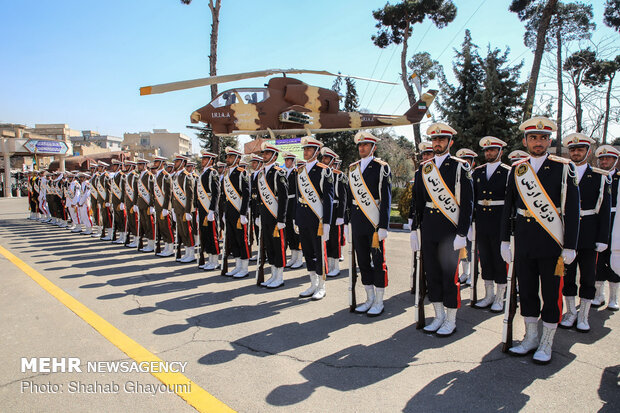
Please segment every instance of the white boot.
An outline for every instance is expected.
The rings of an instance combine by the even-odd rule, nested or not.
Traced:
[[[533,361],[538,364],[546,364],[551,361],[552,353],[552,348],[553,340],[556,330],[556,325],[548,323],[543,323],[543,328],[541,340],[536,352],[533,357]]]
[[[495,295],[495,299],[491,307],[490,311],[495,313],[499,313],[503,312],[504,308],[504,298],[507,287],[507,284],[497,284],[497,290]]]
[[[444,323],[446,316],[443,304],[442,302],[433,302],[432,304],[434,308],[435,312],[435,318],[431,324],[424,327],[424,331],[430,333],[436,332],[442,325]]]
[[[509,352],[510,354],[519,356],[523,356],[532,352],[537,349],[539,343],[538,338],[538,326],[537,319],[533,317],[526,317],[525,324],[525,328],[526,330],[524,338],[518,346],[510,347]]]
[[[456,318],[457,308],[446,308],[446,317],[441,327],[437,330],[436,334],[441,337],[447,337],[452,335],[456,330]]]
[[[605,304],[605,290],[604,281],[596,281],[595,284],[596,289],[595,296],[591,303],[591,307],[597,308]]]
[[[280,287],[284,285],[283,277],[283,273],[284,267],[279,267],[281,268],[275,268],[276,276],[274,280],[266,286],[269,289],[275,289]]]
[[[107,232],[105,237],[100,240],[105,241],[110,241],[112,238],[112,228],[108,228],[104,230]]]
[[[241,259],[239,258],[235,258],[235,265],[234,269],[231,270],[224,275],[228,276],[233,276],[238,273],[241,269]]]
[[[73,233],[77,233],[82,232],[83,228],[82,230],[82,224],[77,224],[72,230]]]
[[[567,311],[562,318],[562,322],[558,325],[562,328],[572,328],[576,321],[577,317],[577,313],[575,300],[575,296],[565,296],[565,300]]]
[[[113,241],[114,244],[123,244],[125,242],[125,238],[126,234],[125,232],[121,232],[120,231],[119,236],[116,241]]]
[[[259,284],[262,286],[265,287],[271,283],[276,277],[276,268],[275,266],[271,266],[271,275],[269,279]]]
[[[243,278],[247,276],[248,276],[249,272],[248,268],[249,264],[249,259],[244,259],[246,260],[240,260],[241,266],[240,271],[233,275],[234,278]]]
[[[88,227],[87,229],[86,227],[82,233],[82,235],[92,235],[93,231],[92,233],[92,227]]]
[[[319,276],[313,271],[312,270],[309,274],[311,284],[309,288],[300,293],[299,292],[299,297],[304,298],[311,297],[317,289],[319,282]]]
[[[322,275],[318,275],[318,285],[316,290],[310,299],[315,301],[320,300],[326,295],[325,284],[325,280]]]
[[[580,332],[590,332],[590,327],[588,322],[588,318],[591,304],[591,300],[587,299],[581,299],[576,328]]]
[[[186,255],[179,260],[179,262],[186,263],[194,262],[196,260],[195,255],[195,247],[191,246],[190,247],[186,247]],[[153,240],[149,240],[149,244],[151,241]]]
[[[495,299],[494,290],[494,282],[491,280],[484,280],[485,288],[485,298],[479,301],[474,304],[476,308],[486,308],[492,305]]]
[[[374,302],[372,306],[366,314],[370,317],[374,317],[378,316],[383,313],[384,309],[383,301],[384,291],[386,289],[377,287],[375,288],[376,292]]]
[[[609,304],[608,305],[607,309],[608,309],[612,311],[617,311],[619,310],[618,301],[618,291],[620,284],[620,283],[616,282],[615,283],[609,282],[610,296]]]
[[[208,271],[216,269],[217,267],[218,261],[217,263],[218,256],[213,254],[210,254],[208,260],[203,267],[204,270]]]
[[[145,252],[154,252],[155,248],[155,240],[153,240],[149,239],[148,241],[147,239],[147,245],[140,251]]]
[[[98,227],[93,227],[94,230],[93,231],[92,237],[95,238],[99,238],[101,235],[101,231],[103,231],[103,229],[97,226]]]
[[[295,269],[299,268],[303,266],[303,255],[301,250],[295,250],[297,251],[297,255],[296,260],[291,266],[290,268]]]
[[[157,255],[163,257],[168,257],[174,255],[174,244],[172,243],[165,243],[164,249]]]
[[[137,248],[138,244],[138,238],[139,237],[135,236],[133,237],[133,241],[126,246],[129,248]],[[129,237],[129,234],[128,235]]]
[[[329,258],[330,263],[328,268],[332,269],[325,275],[332,277],[334,277],[340,275],[339,260],[336,258]]]
[[[470,265],[469,261],[462,260],[461,262],[463,271],[459,278],[459,282],[462,284],[468,283],[469,285],[470,273]]]
[[[297,259],[297,250],[291,250],[291,257],[287,262],[285,266],[286,268],[291,267],[291,265],[295,263]]]
[[[373,305],[375,298],[375,290],[374,285],[365,285],[364,287],[366,291],[367,296],[367,300],[362,304],[356,307],[354,311],[357,313],[366,313]]]

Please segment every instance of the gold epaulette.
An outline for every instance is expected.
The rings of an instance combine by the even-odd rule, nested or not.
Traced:
[[[455,156],[450,155],[450,158],[462,163],[467,163],[467,164],[469,163],[465,160]]]
[[[337,174],[342,174],[342,171],[338,170],[332,170],[334,174],[339,175]]]
[[[548,157],[549,160],[565,164],[569,164],[570,162],[570,160],[565,158],[550,154]]]
[[[385,161],[379,158],[374,158],[374,160],[378,163],[382,165],[387,165],[389,164]]]
[[[316,165],[324,169],[328,167],[327,165],[320,162],[317,162]]]
[[[503,163],[500,163],[500,166],[508,170],[512,169],[510,168],[512,167],[508,165]]]

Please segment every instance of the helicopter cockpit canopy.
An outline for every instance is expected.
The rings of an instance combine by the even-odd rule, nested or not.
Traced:
[[[250,104],[256,104],[265,101],[269,96],[269,91],[265,88],[244,88],[240,89],[233,89],[221,93],[210,103],[215,109],[237,103]]]

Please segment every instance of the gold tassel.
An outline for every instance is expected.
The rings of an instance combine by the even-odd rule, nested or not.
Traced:
[[[560,256],[557,261],[554,273],[554,275],[562,277],[564,276],[564,262],[562,257]]]
[[[238,229],[242,229],[243,228],[240,221],[240,217],[237,222],[236,228]]]
[[[459,253],[459,260],[462,260],[467,259],[468,255],[467,253],[467,249],[466,248],[462,248]]]
[[[208,226],[208,220],[206,216],[203,222],[203,226]]]
[[[323,223],[322,219],[320,219],[317,234],[317,236],[322,237],[323,235]]]
[[[378,233],[379,232],[375,231],[372,238],[372,247],[373,249],[377,249],[380,247]]]

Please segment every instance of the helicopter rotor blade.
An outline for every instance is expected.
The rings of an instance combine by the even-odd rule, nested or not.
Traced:
[[[300,74],[305,73],[322,75],[347,77],[360,80],[369,81],[393,85],[396,83],[386,81],[360,77],[343,75],[320,70],[288,69],[271,69],[266,70],[225,75],[220,75],[190,80],[167,83],[157,85],[140,87],[140,95],[147,95],[164,93],[174,91],[187,89],[235,81],[252,78],[263,77],[279,74]]]

